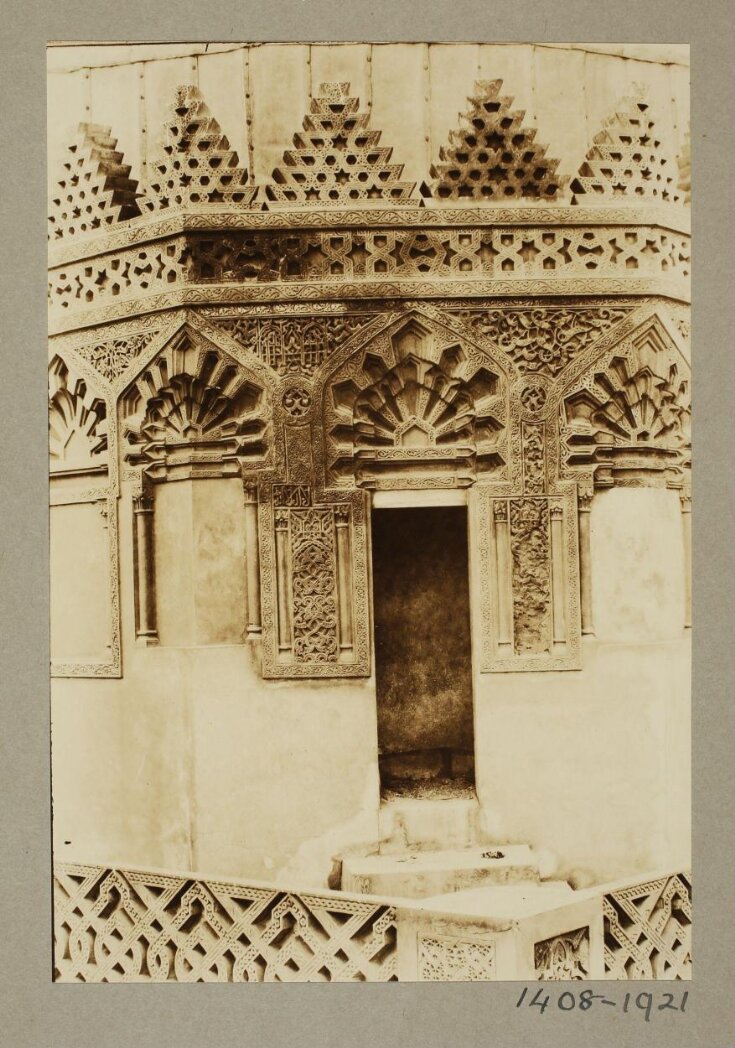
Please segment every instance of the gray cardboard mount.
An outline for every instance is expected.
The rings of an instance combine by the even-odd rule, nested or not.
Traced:
[[[733,620],[733,346],[733,194],[733,47],[735,40],[732,0],[652,0],[612,4],[571,0],[553,6],[525,0],[448,0],[399,4],[394,0],[282,0],[271,3],[178,0],[164,4],[57,0],[53,5],[17,4],[4,9],[2,79],[3,234],[2,423],[0,483],[2,487],[1,606],[3,726],[2,739],[2,980],[0,984],[0,1047],[5,1048],[191,1048],[281,1048],[295,1044],[303,1048],[469,1048],[555,1046],[699,1046],[722,1048],[735,1044],[733,958]],[[70,986],[51,983],[51,917],[48,656],[48,592],[45,367],[45,46],[48,41],[104,42],[358,40],[690,43],[693,81],[695,416],[694,493],[694,800],[695,970],[686,1012],[656,1012],[648,1023],[641,1012],[599,1007],[586,1012],[516,1008],[521,984],[129,986]],[[639,983],[612,984],[615,994],[677,988]]]

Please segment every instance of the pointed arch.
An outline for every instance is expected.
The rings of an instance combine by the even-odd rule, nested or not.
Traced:
[[[160,349],[123,393],[120,399],[124,455],[131,465],[140,466],[151,479],[237,474],[243,466],[263,465],[269,446],[268,396],[264,383],[256,374],[190,326],[186,325]]]
[[[345,484],[352,480],[367,486],[399,483],[422,484],[429,475],[444,476],[448,483],[471,483],[477,473],[497,474],[506,464],[505,400],[506,384],[504,370],[427,315],[416,312],[393,321],[380,333],[371,337],[333,367],[323,386],[323,419],[327,483]]]
[[[567,469],[593,471],[597,485],[615,482],[646,483],[679,475],[690,466],[691,446],[691,397],[689,365],[672,340],[658,316],[654,315],[624,341],[611,349],[562,395],[560,424],[562,456]]]
[[[86,381],[67,365],[59,355],[54,355],[49,366],[49,451],[51,472],[74,471],[108,468],[108,453],[107,411],[104,399],[91,391]]]

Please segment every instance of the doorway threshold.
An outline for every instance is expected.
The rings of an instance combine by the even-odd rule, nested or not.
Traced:
[[[400,798],[405,799],[410,798],[432,800],[438,800],[447,799],[451,800],[462,799],[471,800],[476,798],[474,783],[454,778],[441,778],[427,780],[395,780],[388,784],[384,784],[381,789],[381,800],[385,802]]]

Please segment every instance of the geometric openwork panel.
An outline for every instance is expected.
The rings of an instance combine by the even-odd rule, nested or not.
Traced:
[[[677,188],[678,172],[675,164],[664,153],[651,116],[644,89],[638,88],[634,96],[624,98],[596,136],[577,177],[571,183],[574,204],[628,200],[632,203],[641,203],[645,201],[677,202],[682,198]]]
[[[689,366],[660,323],[655,319],[605,356],[563,400],[561,423],[566,466],[575,470],[593,470],[597,486],[615,482],[644,483],[647,478],[674,476],[688,467],[691,443],[691,400]]]
[[[461,115],[462,127],[449,133],[449,146],[440,148],[440,163],[431,166],[433,196],[441,200],[467,199],[497,201],[533,198],[555,201],[568,179],[555,173],[560,161],[546,157],[546,147],[535,142],[536,130],[522,125],[525,112],[511,110],[513,98],[500,96],[503,80],[480,80],[475,83],[474,94],[469,98],[470,110]]]
[[[603,898],[603,912],[605,945],[604,949],[606,978],[615,979],[690,979],[692,974],[691,930],[692,920],[690,878],[682,873],[611,892]]]
[[[311,100],[311,112],[304,117],[303,131],[295,133],[293,140],[295,148],[284,153],[282,165],[273,169],[273,182],[267,185],[266,194],[271,202],[280,204],[343,205],[372,202],[408,203],[415,184],[400,181],[404,165],[391,163],[392,148],[379,145],[381,131],[369,129],[369,113],[359,111],[359,98],[349,96],[349,83],[323,83],[320,87],[320,94]]]
[[[238,166],[238,157],[195,86],[184,85],[178,87],[163,129],[163,150],[148,165],[148,178],[141,203],[141,211],[156,211],[189,205],[224,203],[249,207],[258,189],[247,183],[248,171]]]
[[[71,371],[60,357],[56,354],[49,365],[49,442],[50,468],[52,473],[106,469],[108,457],[108,442],[106,408],[104,400],[94,395],[89,389],[86,381]]]
[[[353,479],[362,486],[421,486],[428,477],[445,478],[447,483],[471,484],[475,474],[498,472],[505,462],[502,385],[501,376],[485,364],[478,363],[460,344],[441,345],[430,329],[414,318],[392,334],[382,353],[371,345],[332,377],[326,393],[325,420],[329,475],[332,482]]]
[[[83,123],[79,125],[77,136],[67,150],[68,158],[64,163],[64,177],[56,183],[54,198],[50,201],[49,228],[49,240],[56,241],[76,235],[105,230],[140,213],[136,200],[137,182],[129,178],[131,167],[122,163],[123,154],[116,150],[117,140],[111,136],[111,129],[94,124]]]
[[[263,626],[262,670],[265,678],[342,677],[370,675],[366,518],[364,496],[359,492],[345,493],[344,500],[329,503],[316,499],[310,486],[282,483],[264,483],[259,488],[260,550]]]
[[[148,365],[121,398],[125,458],[133,465],[141,465],[146,475],[155,480],[184,475],[212,476],[239,473],[241,465],[262,462],[266,453],[267,412],[265,390],[249,371],[224,352],[187,329],[169,342]]]
[[[218,215],[211,209],[196,215],[196,228],[126,246],[120,243],[90,260],[60,260],[49,270],[49,300],[58,324],[63,313],[115,305],[114,315],[124,316],[136,297],[156,291],[178,305],[185,289],[187,304],[221,301],[274,300],[279,285],[305,281],[324,285],[321,294],[331,299],[394,299],[398,291],[391,278],[405,279],[404,295],[431,299],[448,295],[465,302],[480,294],[496,294],[498,289],[478,281],[506,281],[523,295],[536,293],[527,280],[538,277],[538,295],[593,293],[595,285],[591,278],[606,278],[596,290],[607,295],[611,288],[607,278],[616,278],[612,289],[623,294],[657,293],[669,285],[677,298],[687,294],[685,282],[690,272],[690,236],[679,228],[680,214],[673,229],[647,222],[631,227],[620,220],[626,209],[618,210],[614,223],[551,220],[549,209],[533,208],[540,220],[517,222],[507,208],[502,215],[508,225],[468,224],[463,228],[440,226],[439,222],[390,227],[391,213],[364,208],[365,226],[339,225],[336,214],[325,230],[326,212],[314,216],[313,229],[260,228],[282,217],[241,210],[242,228],[216,229]],[[232,290],[215,293],[215,284],[247,285],[252,293]],[[319,287],[299,290],[299,297],[321,297]],[[440,218],[446,209],[425,211]]]
[[[55,948],[54,973],[55,981],[96,983],[152,981],[207,982],[297,982],[388,981],[396,979],[396,914],[390,905],[353,899],[336,892],[328,896],[171,876],[119,870],[96,866],[56,865],[54,881]]]

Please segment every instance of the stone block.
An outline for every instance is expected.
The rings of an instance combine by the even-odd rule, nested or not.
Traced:
[[[489,884],[499,885],[512,884],[522,881],[538,882],[538,870],[531,851],[526,845],[503,845],[485,849],[479,848],[424,852],[409,852],[403,855],[385,855],[351,856],[344,859],[342,873],[342,890],[372,894],[414,898],[424,898]]]

